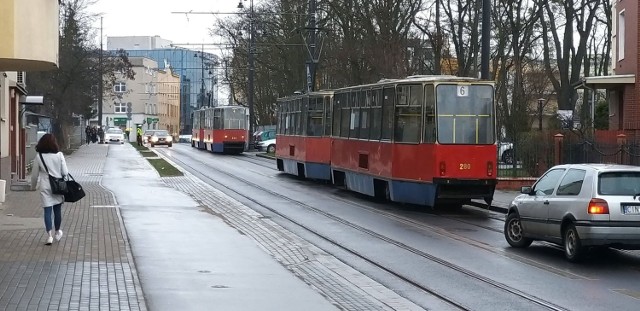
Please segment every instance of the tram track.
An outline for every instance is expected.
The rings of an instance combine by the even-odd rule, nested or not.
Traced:
[[[550,310],[567,310],[567,309],[545,300],[484,276],[443,259],[425,252],[389,237],[383,235],[344,219],[307,204],[271,190],[249,180],[212,166],[200,160],[191,158],[195,162],[199,163],[221,174],[225,175],[266,193],[294,204],[346,226],[404,250],[482,283],[495,288],[529,302]],[[461,310],[471,310],[470,306],[456,301],[446,295],[426,286],[383,265],[351,248],[345,246],[333,239],[273,208],[257,200],[202,173],[195,167],[176,157],[167,155],[164,151],[160,151],[166,157],[187,167],[200,177],[208,180],[242,197],[296,225],[322,239],[409,284]],[[390,213],[376,210],[376,213],[381,213],[385,216],[412,226],[419,226],[423,229],[425,225],[410,219]],[[427,229],[452,238],[450,233],[443,232],[444,229],[428,226]],[[355,204],[352,202],[343,200],[344,203]],[[180,150],[176,152],[189,156]],[[469,243],[468,239],[462,242]],[[358,204],[360,208],[365,207]],[[366,207],[371,210],[371,207]]]

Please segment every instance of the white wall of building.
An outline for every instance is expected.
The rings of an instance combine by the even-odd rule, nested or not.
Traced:
[[[122,36],[118,37],[107,37],[107,50],[114,50],[118,49],[131,50],[147,50],[167,48],[171,48],[172,41],[164,39],[158,36]]]

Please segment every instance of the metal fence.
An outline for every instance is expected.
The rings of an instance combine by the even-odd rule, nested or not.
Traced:
[[[525,133],[514,141],[508,142],[499,142],[497,158],[498,162],[498,177],[508,178],[531,177],[538,177],[549,168],[557,164],[594,163],[610,163],[632,165],[640,165],[640,143],[633,141],[627,141],[626,137],[617,131],[599,131],[589,137],[582,136],[578,133],[567,131],[553,133],[547,132],[535,132]]]

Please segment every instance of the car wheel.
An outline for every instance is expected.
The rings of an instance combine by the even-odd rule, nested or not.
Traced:
[[[568,260],[572,262],[576,262],[580,260],[584,253],[584,249],[581,242],[577,231],[574,225],[570,224],[566,229],[564,233],[564,245],[565,255]]]
[[[532,239],[524,237],[523,232],[521,221],[517,213],[513,212],[508,215],[505,223],[504,232],[505,237],[507,241],[512,247],[519,248],[526,248],[532,243]]]
[[[172,147],[172,143],[170,143],[169,142],[168,147]]]
[[[513,164],[514,162],[513,150],[511,149],[507,149],[509,150],[504,151],[502,155],[502,161],[507,164]]]
[[[267,152],[270,153],[275,153],[276,149],[276,146],[272,144],[273,145],[269,145],[267,148]]]

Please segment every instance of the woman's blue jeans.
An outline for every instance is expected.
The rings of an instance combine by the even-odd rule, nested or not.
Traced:
[[[61,229],[60,228],[62,219],[61,211],[62,203],[51,206],[45,207],[44,208],[44,219],[46,231],[48,232],[52,230],[52,226],[51,213],[53,209],[54,218],[54,222],[56,231]]]

